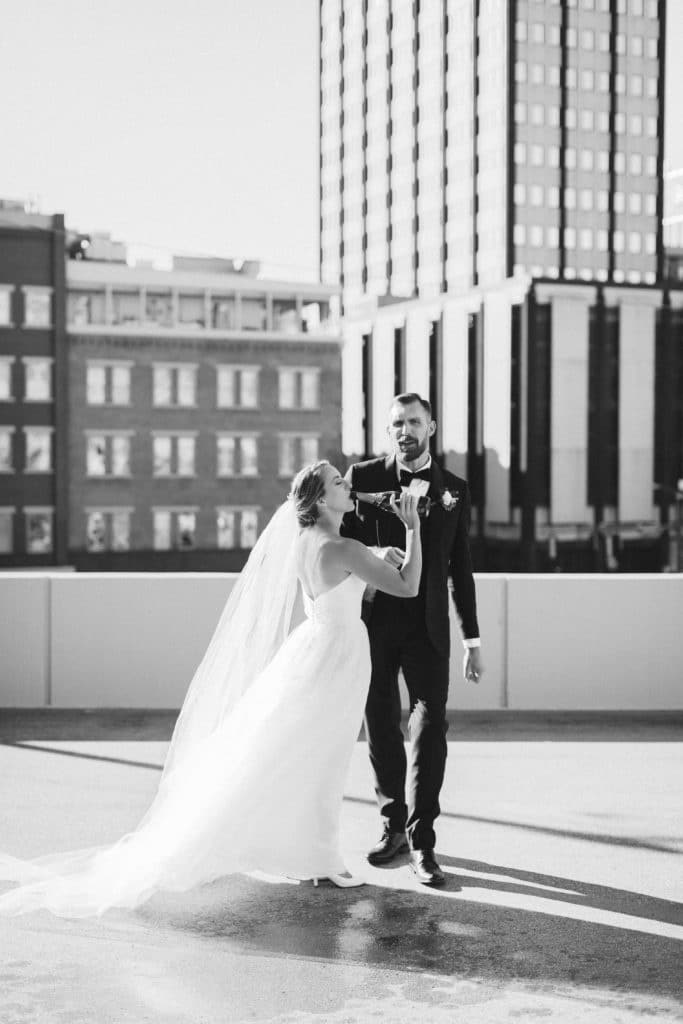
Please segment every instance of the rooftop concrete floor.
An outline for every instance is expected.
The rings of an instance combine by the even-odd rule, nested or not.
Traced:
[[[683,749],[680,743],[655,740],[563,741],[553,729],[533,740],[452,741],[438,829],[438,855],[448,879],[443,891],[418,886],[403,857],[386,869],[370,868],[363,852],[380,834],[364,743],[357,744],[346,791],[342,831],[348,866],[368,879],[365,887],[347,890],[234,876],[185,896],[157,896],[136,913],[110,912],[100,919],[72,922],[41,913],[0,921],[0,1024],[157,1024],[232,1024],[241,1020],[285,1024],[416,1024],[493,1024],[542,1020],[596,1024],[683,1020]],[[167,744],[159,741],[33,741],[0,746],[0,849],[23,857],[114,840],[138,822],[155,788]]]

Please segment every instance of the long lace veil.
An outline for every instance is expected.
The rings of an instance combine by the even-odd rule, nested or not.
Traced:
[[[0,853],[0,878],[23,883],[0,897],[0,914],[14,914],[45,908],[62,916],[83,917],[98,914],[112,906],[136,906],[157,888],[159,866],[171,835],[182,834],[187,811],[196,799],[192,783],[202,771],[197,766],[205,741],[227,719],[234,707],[272,659],[288,635],[297,592],[296,539],[299,531],[293,502],[288,500],[278,509],[257,542],[228,599],[205,654],[192,679],[173,734],[158,790],[147,812],[136,828],[111,845],[50,855],[26,861]]]

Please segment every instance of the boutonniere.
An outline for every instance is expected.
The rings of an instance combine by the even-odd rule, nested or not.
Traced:
[[[449,490],[445,489],[440,495],[438,502],[443,509],[448,512],[455,509],[459,500],[460,494],[452,494]]]

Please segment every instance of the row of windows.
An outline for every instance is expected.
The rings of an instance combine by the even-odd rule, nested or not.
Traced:
[[[86,396],[88,405],[129,405],[131,400],[131,363],[117,360],[103,361],[89,361],[86,371]],[[152,366],[152,399],[155,407],[194,407],[197,403],[197,365],[184,363],[157,363]],[[234,408],[255,409],[259,408],[259,367],[250,366],[220,365],[216,367],[216,400],[218,408]],[[315,410],[320,408],[320,369],[310,367],[280,367],[278,371],[278,407],[284,410]]]
[[[548,106],[541,103],[528,104],[521,101],[514,105],[514,118],[516,123],[521,124],[529,123],[534,126],[560,127],[560,108],[554,105]],[[607,133],[610,129],[608,112],[583,109],[577,114],[577,109],[569,106],[565,112],[565,125],[569,129],[580,127],[582,131]],[[620,112],[615,115],[615,134],[625,134],[628,126],[628,133],[632,136],[646,135],[653,138],[657,136],[658,122],[655,116],[644,117],[639,114],[631,114],[627,120],[625,113]]]
[[[21,363],[23,370],[23,400],[27,402],[44,401],[51,401],[53,396],[52,379],[52,359],[40,357],[21,357]],[[14,401],[16,397],[14,393],[13,365],[16,361],[14,357],[0,356],[0,401]]]
[[[520,246],[559,248],[559,229],[555,226],[544,227],[536,225],[530,226],[518,224],[514,227],[513,237],[515,245]],[[582,250],[590,250],[594,248],[601,252],[606,252],[608,248],[608,230],[585,228],[578,229],[567,227],[564,231],[564,248],[570,250],[578,248]],[[648,232],[644,237],[638,232],[625,232],[618,230],[613,232],[613,251],[621,254],[627,249],[630,254],[639,254],[643,252],[649,255],[654,255],[656,251],[656,235]]]
[[[514,187],[514,202],[516,206],[524,207],[528,205],[532,207],[559,208],[560,190],[558,186],[544,186],[539,184],[527,185],[517,182]],[[596,190],[589,188],[577,189],[569,185],[563,191],[564,208],[568,210],[578,209],[588,211],[608,212],[609,208],[610,193],[604,189]],[[612,195],[612,209],[617,213],[625,213],[628,205],[628,212],[634,215],[645,214],[649,216],[656,216],[657,196],[651,193],[644,194],[637,192],[629,192],[627,205],[626,194],[618,189]]]
[[[534,44],[548,44],[554,46],[560,46],[560,24],[545,25],[541,22],[533,22],[529,25],[524,21],[516,21],[515,37],[518,42],[530,42]],[[645,38],[640,35],[632,35],[627,38],[624,33],[617,33],[615,37],[615,48],[618,55],[626,55],[627,51],[633,58],[646,56],[650,59],[658,59],[658,39],[653,36]],[[597,50],[604,53],[610,52],[611,38],[609,31],[595,31],[591,29],[585,29],[578,32],[576,28],[570,26],[567,30],[567,46],[574,49],[578,46],[585,51]]]
[[[0,284],[0,327],[11,327],[15,325],[15,315],[25,328],[37,328],[41,329],[50,328],[52,323],[52,289],[48,287],[28,286],[22,286],[20,290],[23,300],[23,311],[12,308],[17,304],[13,301],[15,289],[14,285]]]
[[[560,87],[560,67],[556,65],[547,65],[540,63],[529,63],[519,60],[515,62],[515,81],[521,85],[528,82],[534,85]],[[568,89],[581,89],[585,91],[605,93],[610,93],[610,75],[608,71],[595,71],[586,67],[579,72],[576,67],[567,67],[565,73],[565,84]],[[657,77],[635,74],[625,75],[619,71],[614,77],[614,90],[619,95],[626,95],[627,91],[630,96],[656,99],[659,94],[659,83]]]
[[[513,156],[516,165],[523,166],[558,168],[560,160],[560,148],[556,146],[545,146],[538,144],[527,144],[523,142],[515,142]],[[576,147],[566,147],[564,151],[564,167],[571,170],[578,169],[590,172],[596,170],[602,173],[609,173],[609,153],[604,150],[581,149],[578,153]],[[632,176],[645,175],[649,177],[657,177],[657,157],[653,155],[644,156],[640,153],[630,153],[628,157],[628,173]],[[614,154],[614,168],[616,173],[625,174],[627,170],[626,153],[617,150]]]
[[[606,268],[565,266],[561,275],[558,265],[540,265],[516,264],[513,268],[514,275],[528,273],[535,277],[545,277],[558,279],[562,276],[563,280],[570,281],[576,280],[606,282],[610,280],[610,276]],[[652,285],[656,283],[656,275],[654,271],[643,272],[635,270],[625,271],[617,267],[611,274],[611,281],[618,284],[643,284]]]
[[[85,546],[89,552],[130,551],[132,508],[87,509],[85,513]],[[152,510],[153,532],[153,546],[155,550],[190,549],[196,547],[197,513],[194,509],[156,508]],[[215,514],[215,544],[220,549],[252,549],[258,536],[258,508],[247,506],[216,507]],[[50,554],[53,549],[53,509],[49,507],[24,509],[24,550],[29,554]],[[0,554],[11,554],[14,549],[14,508],[0,508]]]
[[[295,298],[280,299],[267,296],[217,295],[206,292],[185,294],[177,291],[124,290],[115,288],[107,290],[70,291],[67,297],[67,319],[71,329],[90,325],[137,326],[156,326],[166,328],[207,328],[219,330],[274,331],[282,333],[307,333],[324,330],[330,323],[330,305],[326,302],[299,301]]]
[[[616,0],[616,6],[617,14],[624,15],[629,14],[635,17],[647,17],[651,19],[658,19],[658,0]],[[566,0],[566,6],[570,9],[576,9],[580,8],[586,11],[596,11],[600,13],[610,13],[612,0]],[[538,4],[560,7],[562,0],[534,0]]]
[[[94,478],[127,478],[131,476],[131,432],[112,431],[86,432],[86,476]],[[196,433],[156,432],[152,435],[153,477],[191,477],[195,475],[196,455]],[[216,434],[216,476],[221,477],[258,477],[259,434],[221,432]],[[316,461],[319,456],[319,439],[316,434],[278,434],[278,471],[280,476],[290,477],[303,465]],[[52,438],[53,430],[48,427],[24,427],[24,473],[51,473],[54,466]],[[0,473],[15,472],[14,427],[1,426],[0,431]]]

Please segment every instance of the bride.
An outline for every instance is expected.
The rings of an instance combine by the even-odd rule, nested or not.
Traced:
[[[69,918],[99,914],[112,907],[134,908],[159,891],[185,891],[230,873],[258,871],[301,880],[327,878],[341,887],[363,884],[346,871],[339,849],[339,821],[346,773],[361,721],[371,674],[367,631],[360,618],[361,597],[366,584],[396,596],[411,597],[417,595],[421,569],[420,524],[415,496],[405,493],[391,505],[406,527],[406,558],[400,571],[375,556],[362,543],[339,536],[342,517],[353,508],[349,485],[332,465],[323,460],[301,470],[293,481],[291,493],[262,533],[230,596],[210,644],[190,686],[175,728],[156,798],[137,828],[114,844],[25,861],[0,854],[0,877],[22,883],[0,897],[0,914],[12,915],[43,908]],[[291,612],[299,583],[307,619],[290,633]]]

